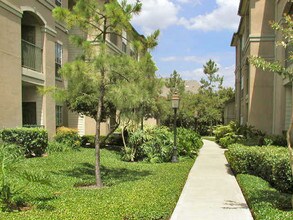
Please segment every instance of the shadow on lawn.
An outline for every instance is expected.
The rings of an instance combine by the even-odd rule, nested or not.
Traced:
[[[125,182],[136,181],[141,179],[146,176],[151,175],[151,172],[147,171],[139,171],[123,168],[108,168],[102,165],[101,169],[101,173],[103,182],[106,186],[110,186],[119,184]],[[77,167],[71,170],[62,170],[58,172],[53,172],[54,174],[61,175],[83,179],[81,180],[83,181],[75,184],[76,186],[85,184],[87,185],[91,183],[93,184],[95,181],[95,167],[93,164],[87,163],[80,163]]]

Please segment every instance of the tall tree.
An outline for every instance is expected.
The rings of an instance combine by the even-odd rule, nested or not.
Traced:
[[[200,132],[204,134],[211,132],[208,129],[212,126],[221,123],[223,118],[223,114],[224,104],[234,93],[231,88],[223,88],[222,84],[223,84],[224,77],[216,73],[220,70],[214,61],[210,59],[203,67],[203,71],[205,75],[205,78],[201,78],[200,83],[201,81],[201,86],[199,92],[196,96],[195,100],[196,110],[200,127]]]
[[[292,83],[293,81],[293,70],[292,68],[288,68],[278,61],[271,62],[264,59],[264,58],[252,56],[249,60],[251,64],[258,68],[261,68],[262,70],[272,72],[282,76],[283,77],[290,80]],[[286,48],[292,48],[293,44],[293,23],[292,16],[288,15],[284,17],[284,21],[282,24],[275,22],[272,23],[272,28],[276,30],[281,32],[283,39],[282,41],[278,42],[278,44],[276,45]],[[292,178],[293,176],[293,108],[292,108],[290,125],[287,132],[287,139],[288,149],[290,157],[290,162],[292,174]],[[292,49],[291,49],[288,55],[287,62],[292,62],[293,60],[293,54]],[[292,196],[292,208],[293,206],[293,194]]]
[[[129,59],[124,60],[125,56],[116,56],[109,53],[106,44],[106,36],[109,34],[117,35],[123,38],[122,30],[132,32],[131,26],[129,22],[133,14],[139,14],[142,5],[138,0],[133,4],[129,4],[124,0],[120,4],[115,0],[100,1],[94,0],[78,0],[71,10],[59,7],[53,9],[53,14],[56,19],[65,23],[69,29],[76,27],[80,29],[84,34],[83,36],[71,36],[70,41],[81,48],[83,52],[82,56],[76,61],[67,64],[60,70],[63,77],[67,79],[69,83],[66,102],[70,110],[90,116],[96,120],[96,136],[95,140],[96,160],[95,166],[96,186],[98,188],[103,186],[101,178],[100,165],[100,127],[103,117],[102,111],[108,101],[106,96],[114,86],[127,82],[131,76],[126,73],[132,73],[125,70],[131,66]],[[116,70],[119,64],[120,69]]]
[[[185,88],[185,84],[180,75],[175,69],[172,74],[170,76],[166,81],[165,83],[166,87],[170,89],[169,94],[169,98],[176,92],[180,95],[184,93]]]

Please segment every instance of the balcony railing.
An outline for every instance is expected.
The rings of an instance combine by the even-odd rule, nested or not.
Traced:
[[[22,65],[23,67],[31,69],[38,72],[42,72],[42,55],[43,51],[42,48],[39,47],[27,41],[23,40],[22,41]]]

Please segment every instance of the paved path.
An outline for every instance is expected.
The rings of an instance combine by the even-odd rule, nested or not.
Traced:
[[[224,150],[219,147],[215,142],[204,140],[204,145],[200,152],[200,154],[192,168],[176,207],[170,220],[253,220],[251,214],[237,182],[230,169],[224,155]]]

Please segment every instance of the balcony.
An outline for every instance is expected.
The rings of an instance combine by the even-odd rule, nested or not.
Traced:
[[[37,72],[42,72],[42,59],[43,49],[29,42],[22,39],[22,65],[25,69],[26,68],[33,70]]]

